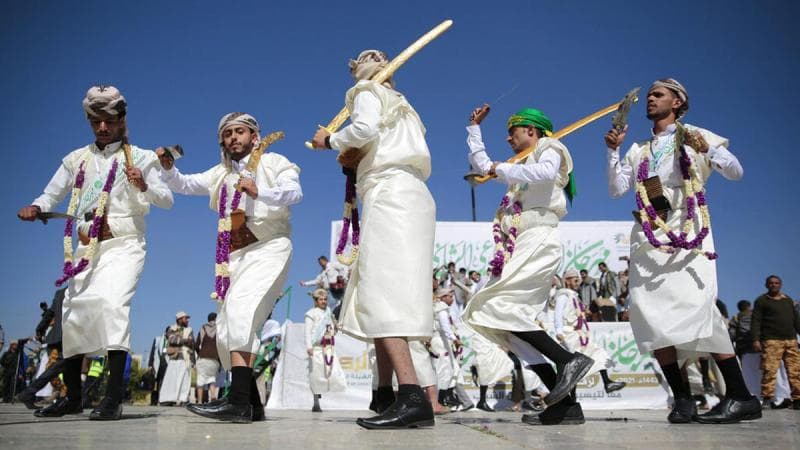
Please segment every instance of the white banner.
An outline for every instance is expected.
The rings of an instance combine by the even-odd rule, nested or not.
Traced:
[[[563,253],[559,274],[570,268],[587,269],[591,277],[599,277],[598,263],[605,261],[610,270],[617,272],[627,268],[627,264],[619,258],[629,256],[630,234],[633,222],[617,221],[566,222],[559,223]],[[491,222],[437,222],[432,267],[439,267],[453,261],[458,269],[463,267],[469,270],[476,270],[485,275],[488,264],[492,257],[494,245],[491,230]],[[330,255],[334,257],[342,226],[342,221],[331,221],[331,240]],[[349,253],[349,244],[344,252]]]
[[[667,390],[659,384],[660,375],[656,373],[657,365],[650,355],[640,355],[628,323],[590,323],[591,338],[594,343],[605,348],[616,366],[608,371],[613,381],[624,381],[628,383],[625,389],[606,395],[599,373],[584,379],[578,386],[577,393],[583,408],[588,410],[609,409],[664,409],[667,404]],[[283,347],[268,406],[274,409],[310,409],[313,402],[312,394],[308,383],[308,359],[303,340],[303,325],[288,322]],[[372,380],[366,343],[339,333],[336,337],[336,351],[347,379],[348,388],[345,392],[322,395],[322,409],[366,410],[370,400]],[[488,394],[488,403],[502,409],[511,406],[511,374],[490,388]],[[479,391],[473,383],[468,367],[463,367],[464,387],[477,404]]]

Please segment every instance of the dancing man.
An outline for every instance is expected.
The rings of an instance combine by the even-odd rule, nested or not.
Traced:
[[[631,300],[629,321],[641,353],[653,352],[674,395],[674,406],[667,420],[672,423],[733,423],[762,417],[760,403],[747,389],[722,317],[715,304],[717,296],[716,258],[704,185],[713,170],[730,180],[740,180],[744,172],[739,162],[728,149],[728,140],[706,130],[679,122],[689,109],[688,92],[678,81],[669,78],[655,81],[647,93],[647,118],[653,122],[650,139],[632,145],[623,160],[618,153],[628,129],[612,129],[605,136],[608,158],[608,187],[612,197],[619,197],[629,190],[634,190],[637,204],[636,219],[631,235],[629,291]],[[699,353],[710,353],[716,361],[726,384],[726,397],[708,413],[698,415],[688,384],[681,374],[678,358],[691,357]]]

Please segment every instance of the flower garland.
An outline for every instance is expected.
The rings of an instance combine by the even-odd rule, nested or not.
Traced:
[[[710,231],[710,216],[705,196],[696,169],[693,165],[691,159],[683,147],[685,128],[678,126],[676,138],[680,154],[679,163],[684,182],[683,186],[686,206],[686,215],[681,232],[676,234],[657,213],[651,203],[643,182],[648,179],[651,153],[650,145],[644,152],[638,168],[636,191],[635,197],[640,216],[650,220],[642,220],[642,228],[650,244],[658,250],[668,253],[674,253],[679,249],[689,250],[695,253],[703,255],[710,260],[715,260],[718,256],[716,252],[705,252],[701,250],[702,243]],[[692,240],[686,239],[694,224],[698,220],[702,221],[701,229]],[[655,235],[651,223],[667,234],[668,242],[659,241]],[[699,207],[699,217],[695,210],[695,207]]]
[[[230,284],[230,269],[229,271],[231,235],[232,225],[230,214],[227,211],[227,183],[223,182],[219,198],[218,217],[218,231],[216,248],[215,271],[215,291],[211,294],[211,298],[218,301],[224,301]],[[241,191],[236,190],[233,196],[231,207],[231,212],[237,210],[242,196]]]
[[[336,249],[336,253],[338,261],[348,266],[354,262],[358,255],[359,250],[360,232],[359,215],[356,200],[355,175],[354,171],[350,170],[346,170],[346,190],[343,217],[343,226]],[[352,225],[352,243],[349,257],[344,255],[344,250],[346,246],[351,225]]]
[[[329,325],[325,335],[321,340],[321,345],[323,348],[323,358],[325,365],[329,367],[333,365],[334,359],[334,354],[335,336],[331,332],[331,328]]]
[[[493,277],[500,277],[505,263],[510,259],[514,252],[522,208],[521,201],[515,200],[519,185],[515,185],[502,199],[493,221],[492,229],[495,246],[495,254],[489,265]],[[510,227],[507,234],[503,233],[501,223],[507,209],[511,204],[513,213]]]
[[[72,239],[74,219],[85,179],[85,167],[88,155],[81,161],[75,181],[67,211],[68,217],[65,224],[63,245],[64,249],[64,258],[63,275],[54,283],[58,287],[62,286],[65,282],[74,277],[86,269],[94,258],[99,240],[99,236],[102,226],[103,219],[111,190],[115,181],[118,164],[118,159],[114,158],[111,168],[108,174],[101,194],[98,198],[98,202],[89,231],[90,240],[86,252],[76,265],[74,264]]]
[[[572,300],[573,306],[579,312],[575,329],[579,336],[579,341],[581,346],[584,347],[589,344],[589,327],[588,322],[585,318],[585,307],[582,302],[578,302],[574,296]]]

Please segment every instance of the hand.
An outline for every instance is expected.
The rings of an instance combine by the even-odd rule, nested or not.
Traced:
[[[685,140],[685,144],[689,146],[695,150],[700,153],[707,153],[709,149],[708,143],[701,134],[697,131],[691,131],[686,134]]]
[[[628,128],[627,124],[624,129],[621,131],[612,128],[604,137],[607,148],[611,149],[615,149],[619,148],[622,144],[624,140]]]
[[[17,215],[19,219],[26,221],[35,221],[40,213],[40,207],[34,205],[30,205],[20,209]]]
[[[316,149],[326,149],[328,148],[325,143],[326,138],[332,134],[326,129],[321,127],[316,131],[316,132],[312,140],[312,147]]]
[[[760,341],[754,341],[753,344],[753,350],[760,353],[764,350]]]
[[[470,117],[470,125],[479,125],[485,118],[489,114],[490,110],[490,105],[487,103],[485,103],[481,106],[476,108],[471,112]]]
[[[314,348],[308,348],[307,351],[307,353],[309,357],[313,357],[314,350],[312,349]]]
[[[496,170],[497,166],[501,163],[497,162],[493,162],[488,172],[488,175],[492,176],[496,176]]]
[[[565,338],[563,334],[557,334],[556,337],[559,342],[564,342]]]
[[[252,178],[241,177],[238,183],[237,189],[241,191],[246,193],[247,195],[253,199],[256,199],[258,195],[258,189],[255,182]]]
[[[155,151],[156,155],[157,155],[162,168],[165,170],[171,170],[174,166],[174,159],[171,153],[162,147],[158,147]]]
[[[354,148],[350,148],[340,152],[339,157],[338,155],[337,160],[342,167],[353,170],[356,170],[360,161],[363,157],[363,153],[358,149]]]
[[[145,181],[144,181],[142,173],[140,169],[135,167],[126,167],[125,173],[130,184],[134,186],[142,192],[147,192],[148,187]]]

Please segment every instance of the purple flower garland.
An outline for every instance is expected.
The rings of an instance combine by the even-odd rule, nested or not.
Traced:
[[[509,260],[514,252],[518,229],[512,224],[508,231],[508,234],[503,233],[501,224],[499,219],[502,215],[503,211],[508,208],[511,202],[509,194],[505,194],[498,209],[497,217],[494,222],[492,228],[494,241],[496,249],[494,257],[489,264],[492,276],[496,277],[500,277],[506,261],[506,257],[505,253],[508,253]],[[514,201],[512,205],[513,215],[518,216],[522,211],[522,206],[520,201]]]
[[[215,260],[216,264],[224,267],[224,273],[217,271],[215,278],[215,291],[217,300],[224,301],[226,295],[230,285],[230,276],[227,272],[230,258],[231,231],[228,226],[226,229],[218,230],[216,249],[216,256]],[[221,221],[226,220],[230,220],[230,216],[227,212],[227,184],[223,182],[220,193],[219,199],[218,216]],[[231,211],[235,211],[240,204],[242,193],[237,190],[233,196],[231,207]]]
[[[358,210],[356,201],[355,172],[348,170],[346,173],[346,182],[345,205],[349,205],[349,216],[346,212],[343,216],[343,225],[336,248],[336,256],[342,259],[350,231],[352,225],[352,243],[353,253],[356,253],[360,240],[360,227]]]
[[[575,331],[579,331],[580,329],[585,328],[586,332],[589,333],[589,327],[588,323],[585,318],[585,307],[583,303],[578,301],[573,297],[573,307],[579,311],[576,327]],[[579,341],[581,346],[584,347],[589,344],[589,339],[588,334],[585,338],[579,334]]]

